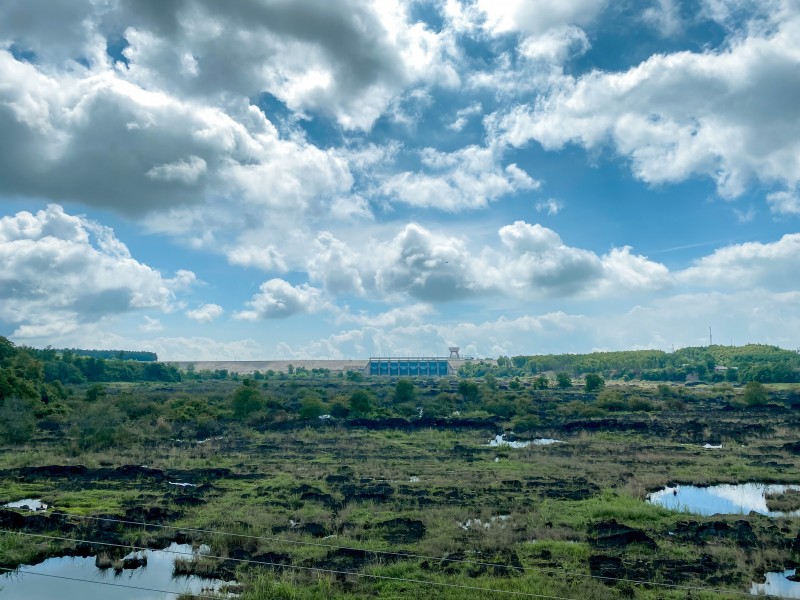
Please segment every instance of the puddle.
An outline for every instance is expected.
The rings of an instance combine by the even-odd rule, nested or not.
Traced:
[[[495,438],[489,441],[488,446],[493,447],[500,447],[523,448],[530,446],[530,445],[541,446],[549,445],[559,443],[566,443],[562,441],[550,438],[538,438],[531,441],[509,441],[504,439],[504,435],[500,434],[495,436]]]
[[[765,574],[766,582],[762,584],[758,583],[753,583],[750,589],[751,595],[763,595],[778,596],[783,598],[800,599],[800,582],[790,581],[787,577],[795,574],[795,569],[791,569],[781,572],[769,572]]]
[[[168,482],[168,485],[183,487],[198,487],[198,484],[195,484],[183,482]]]
[[[646,496],[648,501],[672,510],[680,510],[706,516],[717,514],[747,514],[752,511],[769,517],[800,516],[800,510],[788,512],[770,511],[767,507],[765,495],[769,493],[782,493],[789,489],[800,490],[800,485],[785,485],[749,483],[745,484],[728,484],[705,487],[686,485],[672,486]]]
[[[705,449],[722,449],[722,444],[717,445],[713,445],[709,443],[707,443],[703,445],[704,450]]]
[[[414,483],[421,481],[419,480],[421,479],[417,476],[412,476],[409,478],[409,482]]]
[[[147,558],[147,566],[116,572],[112,569],[100,570],[95,565],[95,556],[85,558],[77,557],[51,558],[33,566],[23,565],[19,571],[0,576],[0,587],[3,600],[83,600],[89,598],[112,597],[116,600],[159,600],[166,597],[174,598],[176,594],[187,593],[216,592],[226,584],[219,580],[201,578],[196,576],[173,577],[173,563],[178,558],[190,558],[193,551],[190,545],[173,544],[161,551],[146,551],[136,554]],[[65,580],[60,577],[88,580],[82,581]],[[100,583],[132,587],[117,587]],[[150,588],[150,591],[132,588]],[[33,575],[39,573],[47,576]]]
[[[48,505],[40,499],[25,499],[8,503],[3,505],[4,508],[25,508],[31,511],[44,511],[48,509]]]

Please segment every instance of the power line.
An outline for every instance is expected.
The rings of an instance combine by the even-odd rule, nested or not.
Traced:
[[[358,572],[288,564],[250,559],[243,559],[210,555],[201,555],[206,558],[288,569],[292,569],[310,572],[325,573],[366,578],[384,581],[394,581],[404,583],[474,591],[487,592],[548,600],[578,600],[572,598],[512,590],[505,590],[476,586],[398,577]],[[120,548],[128,550],[144,551],[151,550],[147,547],[96,541],[74,538],[5,530],[0,529],[1,533],[72,542],[86,543],[99,546]],[[165,549],[161,552],[187,556],[196,556],[191,552]]]
[[[103,581],[91,580],[71,577],[53,574],[49,574],[33,571],[21,569],[13,569],[0,566],[0,570],[8,572],[15,572],[27,575],[33,575],[77,582],[102,585],[146,591],[179,596],[188,592],[185,591],[171,591],[160,589],[122,584]],[[196,594],[189,592],[195,598],[215,600],[219,600],[219,596],[211,596],[200,593]]]
[[[97,520],[139,526],[160,528],[231,537],[321,547],[336,550],[347,550],[373,554],[430,560],[527,572],[589,579],[689,591],[701,591],[746,596],[752,596],[747,592],[698,586],[693,586],[624,578],[620,578],[572,572],[562,570],[520,566],[442,557],[437,557],[408,553],[375,550],[296,540],[276,537],[229,533],[215,530],[185,528],[110,518],[73,515],[66,513],[52,513],[80,519]],[[246,559],[231,558],[211,555],[202,555],[208,558],[284,568],[288,568],[387,579],[395,579],[386,576],[370,575],[348,571],[342,571]],[[30,533],[0,529],[0,533],[15,534],[73,542],[82,542],[97,545],[139,550],[148,550],[148,548],[128,545]],[[192,556],[193,553],[164,549],[163,552]],[[438,583],[421,580],[407,580],[412,582],[439,585]],[[488,591],[519,594],[523,593],[484,588]],[[552,598],[549,596],[535,596],[533,597]]]

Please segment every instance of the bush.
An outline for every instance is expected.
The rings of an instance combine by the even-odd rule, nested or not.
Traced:
[[[539,417],[532,415],[526,415],[528,416],[514,418],[512,426],[513,430],[518,433],[524,433],[536,430],[541,424]]]
[[[744,395],[744,402],[751,406],[759,406],[767,403],[768,399],[767,391],[763,384],[756,381],[751,381],[745,386]]]
[[[605,380],[599,375],[595,373],[590,373],[585,376],[585,391],[590,392],[597,391],[601,389],[605,386]]]
[[[372,412],[373,404],[372,398],[369,393],[364,390],[355,390],[351,396],[349,402],[351,413],[355,416],[367,416]]]
[[[18,398],[7,398],[0,408],[0,437],[4,442],[12,444],[18,444],[26,442],[30,439],[34,431],[35,425],[34,409],[31,402]]]
[[[312,419],[317,418],[323,414],[324,414],[325,407],[318,397],[311,395],[304,397],[301,401],[301,406],[299,412],[300,417],[304,419]]]
[[[231,401],[231,407],[233,411],[234,418],[239,419],[243,419],[249,416],[253,413],[263,408],[264,404],[262,394],[257,388],[246,385],[237,389]]]

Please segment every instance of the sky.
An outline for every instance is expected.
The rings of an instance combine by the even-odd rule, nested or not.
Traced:
[[[800,0],[237,0],[0,0],[0,333],[20,345],[156,351],[162,360],[254,360],[447,354],[449,345],[475,357],[693,346],[719,344],[767,343],[796,350],[800,335]]]

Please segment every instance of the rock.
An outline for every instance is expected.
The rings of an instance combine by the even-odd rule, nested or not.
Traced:
[[[734,539],[740,548],[754,548],[757,544],[757,538],[749,522],[741,519],[731,523],[723,521],[700,522],[696,521],[683,521],[678,523],[674,530],[674,535],[678,538],[700,545],[719,539]]]
[[[419,540],[423,538],[426,532],[426,528],[423,521],[401,517],[381,522],[374,525],[374,528],[380,530],[383,538],[392,543],[411,543]]]
[[[165,474],[162,470],[136,465],[124,465],[114,469],[111,476],[115,478],[130,479],[148,478],[160,481],[165,480]]]
[[[7,529],[22,529],[25,525],[25,517],[22,515],[12,510],[4,509],[0,509],[0,527]]]
[[[598,523],[590,527],[589,530],[592,545],[601,548],[621,548],[633,544],[641,544],[652,549],[658,548],[655,541],[642,530],[630,527],[616,522],[613,518],[612,520]]]

